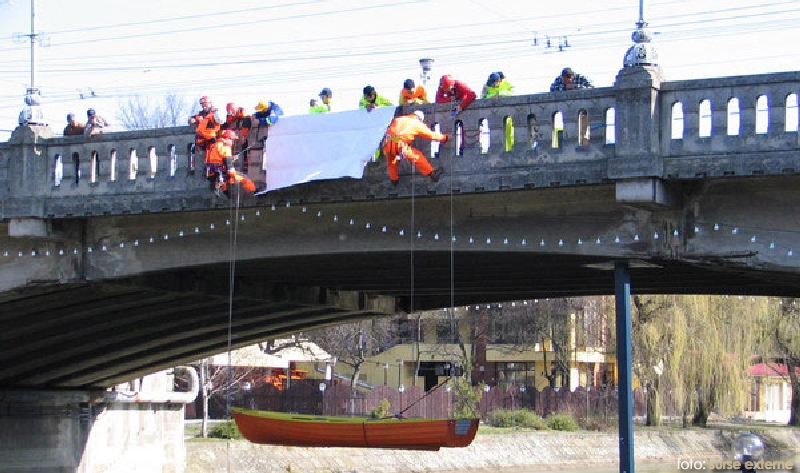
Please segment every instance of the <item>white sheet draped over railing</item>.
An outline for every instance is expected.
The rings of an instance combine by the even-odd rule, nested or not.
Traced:
[[[364,110],[282,117],[276,125],[270,128],[265,150],[267,191],[315,180],[346,177],[361,178],[366,163],[373,159],[386,130],[394,115],[396,107],[381,107],[368,112]]]

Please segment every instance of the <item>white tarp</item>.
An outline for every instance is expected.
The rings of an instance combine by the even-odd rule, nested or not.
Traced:
[[[267,191],[319,179],[334,179],[342,177],[361,178],[366,163],[374,158],[375,153],[395,112],[395,107],[380,107],[368,112],[363,110],[282,117],[276,125],[270,128],[265,148]]]

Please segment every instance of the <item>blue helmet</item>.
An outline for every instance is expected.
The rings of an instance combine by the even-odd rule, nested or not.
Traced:
[[[500,75],[497,73],[491,73],[488,78],[487,82],[487,86],[494,86],[496,83],[500,81]]]

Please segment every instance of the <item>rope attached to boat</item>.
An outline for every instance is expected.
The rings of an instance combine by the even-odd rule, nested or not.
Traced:
[[[439,388],[444,385],[452,379],[452,376],[448,376],[445,380],[441,382],[432,388],[423,395],[393,416],[389,416],[397,418],[401,419],[404,418],[402,414],[417,404]]]

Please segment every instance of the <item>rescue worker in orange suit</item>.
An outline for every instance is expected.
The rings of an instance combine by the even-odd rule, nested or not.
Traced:
[[[255,192],[256,188],[254,182],[245,175],[234,169],[229,169],[227,182],[223,182],[221,187],[223,192],[226,196],[230,197],[230,187],[235,185],[239,186],[245,190],[251,192]]]
[[[243,107],[236,107],[234,103],[228,103],[226,106],[226,117],[225,122],[221,124],[219,135],[226,130],[230,130],[235,131],[238,135],[244,139],[246,139],[252,125],[252,118],[244,113],[245,111]]]
[[[423,86],[416,86],[414,81],[411,79],[406,79],[403,84],[403,88],[400,93],[399,104],[402,105],[425,104],[429,103],[426,92]]]
[[[231,167],[232,163],[232,149],[233,143],[238,137],[236,133],[232,130],[225,130],[217,141],[207,149],[205,160],[205,176],[209,180],[211,189],[217,194],[226,189],[225,182],[227,181],[228,171]]]
[[[234,152],[237,153],[244,149],[248,149],[247,137],[252,126],[252,117],[246,115],[243,107],[236,107],[234,103],[228,103],[226,106],[226,119],[221,125],[217,136],[220,136],[227,130],[231,130],[237,133],[242,139],[241,149],[236,149],[239,147],[234,145]],[[245,163],[248,157],[245,154]]]
[[[220,126],[215,116],[216,111],[209,97],[205,96],[200,98],[201,111],[189,118],[188,123],[191,125],[196,125],[195,146],[202,150],[206,150],[215,142]]]
[[[399,160],[405,158],[412,162],[418,171],[423,175],[429,176],[433,182],[437,182],[443,172],[442,168],[434,170],[430,163],[420,151],[409,144],[418,136],[443,143],[448,140],[448,136],[432,130],[423,122],[424,114],[420,111],[416,111],[412,114],[395,117],[387,129],[382,144],[383,151],[386,158],[388,174],[393,185],[397,185],[399,181],[398,164]]]
[[[452,112],[453,117],[465,109],[476,99],[476,95],[474,91],[462,82],[454,79],[449,75],[443,75],[440,80],[439,86],[436,97],[436,103],[444,103],[455,102],[456,105]]]
[[[476,98],[475,92],[462,82],[454,79],[449,75],[443,75],[440,79],[439,87],[436,96],[436,103],[448,103],[455,102],[457,106],[451,111],[451,116],[455,116],[470,105]],[[463,151],[466,139],[466,131],[462,126],[460,136],[461,139],[459,145],[461,153]]]

